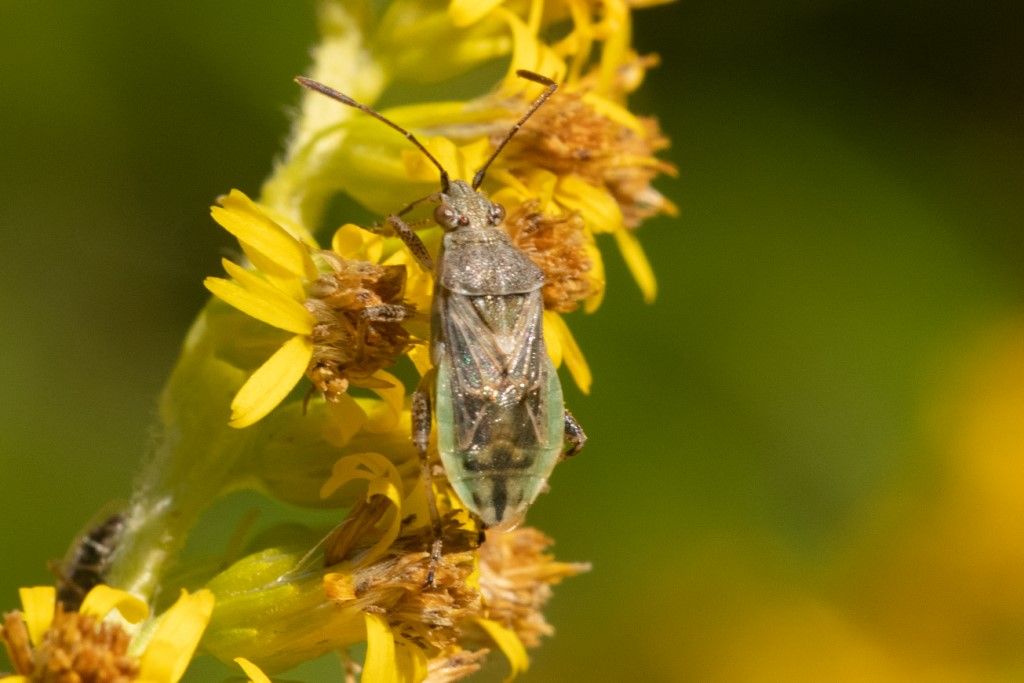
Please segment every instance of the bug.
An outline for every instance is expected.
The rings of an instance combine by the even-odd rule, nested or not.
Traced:
[[[62,565],[50,567],[57,577],[58,590],[57,599],[67,610],[77,610],[86,594],[94,587],[103,582],[105,573],[109,568],[112,555],[125,529],[126,519],[121,513],[115,513],[107,517],[100,523],[84,532],[72,546]]]
[[[436,418],[438,450],[447,477],[462,502],[487,528],[512,529],[521,522],[559,460],[579,452],[586,440],[585,432],[564,405],[562,387],[546,351],[542,328],[544,274],[513,244],[501,227],[506,211],[479,191],[488,167],[532,114],[557,90],[557,84],[547,77],[521,69],[516,74],[546,87],[508,132],[470,182],[450,179],[447,171],[413,134],[369,107],[325,85],[303,77],[295,78],[299,84],[367,113],[402,134],[424,154],[440,172],[440,191],[422,198],[386,218],[385,223],[404,242],[421,265],[434,273],[435,286],[430,343],[433,370],[424,376],[412,399],[412,439],[419,453],[426,485],[431,492],[427,451],[432,417]],[[416,232],[400,217],[425,200],[437,203],[432,217],[445,232],[436,266]],[[434,558],[440,555],[439,519],[432,495],[428,495],[435,532]]]

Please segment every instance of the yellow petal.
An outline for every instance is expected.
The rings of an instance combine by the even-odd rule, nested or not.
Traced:
[[[504,186],[492,196],[493,201],[504,204],[508,203],[512,203],[509,199],[509,195],[515,198],[515,203],[518,204],[532,197],[535,193],[531,191],[529,184],[523,182],[520,177],[512,173],[505,169],[498,167],[488,171],[489,178],[493,181],[496,181]]]
[[[404,407],[405,393],[404,384],[395,376],[383,370],[379,370],[372,376],[386,383],[386,387],[371,389],[383,400],[379,401],[365,402],[361,404],[367,411],[368,418],[365,427],[368,432],[375,433],[385,433],[391,431],[397,426]]]
[[[301,302],[305,297],[305,289],[302,280],[287,270],[281,267],[257,251],[249,247],[244,243],[240,243],[243,251],[255,270],[261,273],[267,281],[279,289],[290,298]],[[306,278],[310,280],[315,279],[317,274],[313,273]]]
[[[233,189],[228,196],[221,199],[221,206],[211,207],[211,214],[215,220],[238,240],[295,276],[304,277],[311,275],[312,263],[306,246],[295,237],[265,214],[256,204],[243,193]]]
[[[401,527],[402,493],[402,479],[393,463],[385,457],[377,453],[360,453],[343,457],[335,463],[331,475],[321,488],[321,498],[326,498],[351,481],[362,480],[368,481],[367,500],[376,495],[385,496],[395,508],[387,528],[377,542],[360,556],[360,565],[368,564],[383,555],[397,537]]]
[[[325,407],[330,417],[324,427],[324,436],[327,441],[338,448],[344,447],[361,429],[367,418],[366,413],[353,397],[346,393],[340,396],[337,400],[327,401]]]
[[[599,90],[603,92],[614,92],[620,68],[625,63],[629,53],[629,47],[631,43],[631,24],[628,5],[623,2],[610,2],[603,5],[604,15],[601,23],[606,27],[605,40],[602,48],[599,69]]]
[[[572,56],[572,62],[567,78],[567,82],[574,83],[579,81],[584,67],[589,61],[595,38],[591,16],[591,7],[585,2],[574,1],[570,0],[568,6],[572,19],[573,31],[564,39],[554,46],[560,54]]]
[[[463,145],[458,148],[459,156],[459,169],[464,178],[469,179],[484,163],[492,152],[491,141],[485,136],[473,142]]]
[[[431,309],[433,286],[433,273],[422,268],[416,260],[407,249],[399,249],[385,259],[382,265],[402,265],[406,270],[406,277],[404,294],[403,298],[425,317]],[[421,238],[425,236],[420,233]],[[429,250],[431,245],[427,245]]]
[[[424,145],[445,169],[455,178],[459,178],[461,174],[458,172],[459,160],[458,149],[455,143],[445,137],[435,136],[422,141]],[[438,170],[430,160],[418,150],[412,149],[402,149],[402,161],[409,178],[413,180],[437,182]]]
[[[138,679],[150,683],[176,683],[183,675],[209,621],[214,605],[214,596],[211,591],[203,589],[191,595],[183,590],[178,600],[160,619],[159,623],[140,660]]]
[[[617,244],[628,268],[639,287],[646,303],[651,303],[655,300],[657,292],[657,285],[654,272],[639,241],[633,233],[622,227],[614,232]]]
[[[468,144],[461,146],[444,137],[438,136],[426,139],[424,144],[443,167],[447,169],[453,179],[467,179],[483,164],[490,152],[490,140],[485,137]],[[430,180],[437,181],[437,168],[418,150],[403,150],[402,159],[408,174],[411,178],[425,181]]]
[[[564,362],[577,385],[583,393],[588,394],[592,383],[592,375],[588,364],[573,336],[570,329],[561,316],[552,312],[550,327],[556,337],[560,340]]]
[[[235,275],[238,283],[223,278],[209,277],[204,280],[204,284],[211,293],[242,312],[274,327],[298,334],[307,335],[311,333],[314,321],[312,314],[300,303],[256,276],[233,264],[228,268],[229,261],[225,261],[225,268]]]
[[[503,3],[503,0],[452,0],[449,5],[448,12],[453,24],[457,27],[465,27],[477,22],[494,8]]]
[[[588,229],[595,233],[615,232],[623,227],[623,218],[620,205],[606,188],[593,185],[576,175],[570,174],[560,178],[556,192],[555,199],[560,205],[571,211],[578,211],[583,219]]]
[[[556,320],[558,317],[557,313],[545,310],[543,314],[543,323],[545,343],[548,355],[552,363],[556,368],[561,366],[563,355],[561,339],[561,331],[557,324]]]
[[[492,620],[479,618],[477,622],[488,634],[503,652],[509,661],[511,668],[510,675],[505,679],[506,683],[514,679],[518,674],[527,670],[529,666],[529,659],[524,646],[515,632]]]
[[[245,674],[249,679],[250,683],[272,683],[270,678],[265,674],[254,664],[248,660],[242,657],[233,659],[242,669]]]
[[[549,47],[537,38],[529,26],[513,13],[502,8],[495,9],[510,27],[513,43],[512,57],[508,73],[501,87],[507,94],[523,94],[531,98],[542,92],[543,86],[516,76],[516,70],[524,69],[538,73],[559,82],[563,81],[566,71],[565,62]]]
[[[101,584],[92,588],[85,597],[79,610],[80,613],[93,616],[100,620],[104,619],[112,610],[117,609],[126,621],[133,624],[140,622],[148,616],[149,610],[147,603],[133,594]]]
[[[314,316],[300,303],[306,298],[301,280],[293,277],[286,290],[281,288],[280,281],[269,281],[250,271],[226,259],[222,259],[222,264],[228,274],[242,287],[257,298],[262,300],[268,313],[276,317],[272,321],[254,315],[265,322],[299,334],[308,334],[314,323]],[[295,291],[299,292],[297,296],[292,296]]]
[[[23,616],[29,633],[29,637],[33,645],[38,646],[41,642],[43,635],[51,626],[56,605],[56,589],[52,586],[39,586],[19,589],[19,594],[22,605]]]
[[[606,279],[602,253],[596,244],[592,233],[584,231],[586,238],[585,248],[591,267],[587,274],[587,278],[590,284],[591,292],[584,301],[584,311],[591,314],[601,306],[606,290]]]
[[[0,677],[0,683],[30,683],[30,679],[28,677],[20,675],[14,675],[10,676],[6,676]]]
[[[273,410],[288,394],[305,373],[313,352],[313,344],[309,338],[299,334],[283,344],[246,382],[237,393],[231,405],[232,414],[230,423],[232,427],[241,428],[252,425]]]
[[[414,643],[399,636],[395,636],[396,648],[396,661],[400,680],[404,683],[420,683],[427,678],[429,671],[429,661],[424,651]]]
[[[410,348],[407,354],[422,378],[432,368],[432,364],[429,347],[425,344],[416,344]]]
[[[643,138],[647,137],[649,132],[639,118],[634,115],[626,108],[610,100],[592,92],[588,92],[582,96],[582,100],[596,112],[616,123],[628,128]]]
[[[465,580],[466,585],[475,590],[480,591],[480,569],[479,554],[474,552],[473,557],[473,568],[471,572]]]
[[[383,252],[384,240],[381,236],[372,233],[354,224],[345,224],[336,231],[332,239],[332,251],[347,259],[356,259],[369,261],[373,263],[378,263]]]
[[[367,633],[367,649],[361,681],[365,683],[400,683],[397,667],[394,636],[384,617],[378,614],[364,613],[364,617]]]

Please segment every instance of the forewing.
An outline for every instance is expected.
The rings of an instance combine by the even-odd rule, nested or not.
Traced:
[[[494,443],[499,440],[525,447],[547,443],[547,407],[543,392],[547,379],[547,364],[541,329],[542,300],[539,291],[520,295],[504,295],[500,297],[476,297],[450,293],[440,316],[452,370],[450,379],[457,444],[460,449],[467,450],[474,444]]]

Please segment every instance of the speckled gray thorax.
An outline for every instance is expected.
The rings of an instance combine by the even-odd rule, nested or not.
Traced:
[[[522,294],[540,289],[544,283],[544,273],[522,252],[512,245],[507,235],[498,228],[464,228],[444,235],[444,256],[439,275],[440,285],[451,292],[469,295],[489,295]]]

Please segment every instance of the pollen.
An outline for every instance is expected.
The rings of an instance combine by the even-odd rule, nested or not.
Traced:
[[[413,307],[403,300],[406,269],[400,265],[380,265],[364,261],[344,259],[332,252],[324,251],[318,254],[329,268],[310,285],[305,306],[313,315],[315,320],[312,331],[313,353],[306,373],[316,389],[329,401],[337,401],[351,386],[379,386],[379,380],[370,378],[375,372],[392,365],[413,344],[410,335],[400,323],[414,314]]]
[[[5,615],[0,637],[6,646],[16,673],[42,683],[80,682],[85,683],[127,683],[136,679],[139,669],[139,660],[127,654],[130,638],[127,632],[118,625],[100,621],[93,616],[66,611],[58,604],[50,627],[44,634],[41,641],[36,647],[32,647],[23,615],[19,612],[12,612]]]
[[[536,529],[527,527],[507,532],[490,532],[479,552],[480,589],[488,617],[514,631],[526,647],[538,647],[541,637],[553,635],[554,629],[544,618],[542,610],[552,595],[552,587],[567,578],[590,570],[588,563],[570,563],[558,562],[546,551],[554,543],[551,539]]]
[[[669,146],[668,138],[663,135],[656,119],[635,116],[623,111],[615,119],[597,108],[581,92],[557,92],[544,107],[540,108],[509,146],[507,165],[512,166],[543,168],[562,176],[574,174],[594,185],[605,187],[620,205],[625,227],[636,228],[647,218],[662,213],[675,214],[675,207],[650,184],[660,173],[677,174],[672,164],[656,158],[655,154]]]
[[[533,199],[523,203],[509,215],[504,224],[515,246],[524,252],[545,274],[545,284],[542,291],[546,309],[562,313],[572,312],[593,292],[592,282],[588,275],[592,268],[592,263],[588,255],[583,221],[579,214],[574,212],[556,216],[547,215],[541,211],[539,200]]]

